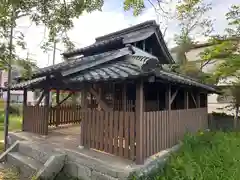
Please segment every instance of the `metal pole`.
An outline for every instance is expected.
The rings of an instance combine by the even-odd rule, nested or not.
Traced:
[[[8,147],[8,133],[9,117],[10,100],[10,95],[11,79],[11,72],[12,68],[11,64],[12,60],[12,50],[13,38],[13,34],[14,24],[13,26],[14,20],[14,9],[12,10],[11,21],[10,37],[9,44],[9,54],[8,71],[8,80],[7,93],[7,97],[5,110],[5,114],[4,129],[4,151],[6,151]]]

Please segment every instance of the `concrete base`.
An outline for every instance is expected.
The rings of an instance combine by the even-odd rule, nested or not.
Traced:
[[[66,155],[66,157],[60,157],[56,162],[60,161],[65,163],[64,164],[61,172],[72,177],[77,177],[84,180],[121,180],[126,179],[133,174],[140,176],[159,167],[159,163],[160,164],[164,165],[169,154],[178,150],[181,145],[177,145],[172,148],[162,151],[146,159],[144,165],[137,165],[133,162],[129,160],[120,158],[113,155],[97,151],[90,149],[83,148],[76,145],[75,148],[69,148],[69,149],[58,143],[59,144],[53,143],[56,142],[56,137],[54,137],[54,142],[50,141],[50,139],[41,139],[41,137],[37,138],[31,139],[31,135],[24,133],[14,133],[10,134],[12,142],[19,140],[25,140],[37,143],[41,146],[49,147]],[[47,168],[41,170],[38,172],[47,172]],[[49,165],[54,164],[49,159]],[[59,171],[59,167],[55,172]],[[57,137],[60,138],[64,137]],[[57,141],[58,142],[62,141]]]

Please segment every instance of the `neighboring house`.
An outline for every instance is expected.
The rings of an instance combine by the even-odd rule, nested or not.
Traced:
[[[11,96],[10,96],[12,104],[13,103],[22,103],[23,101],[23,91],[17,90],[15,91],[11,91]],[[1,70],[0,73],[0,85],[1,89],[7,87],[8,76],[8,72],[4,70]],[[18,67],[17,66],[14,66],[13,70],[12,68],[12,79],[19,76],[20,75],[20,71]],[[27,98],[28,103],[33,103],[34,101],[34,92],[30,91],[28,91],[28,100]],[[2,97],[5,101],[7,97],[7,92],[5,91],[1,91],[1,99]]]
[[[203,67],[203,69],[202,67],[203,72],[208,73],[212,72],[216,70],[216,65],[220,63],[221,62],[218,58],[218,60],[212,60],[208,63],[205,64],[207,65],[202,65],[201,61],[200,60],[200,54],[202,51],[203,53],[205,49],[210,47],[214,44],[206,43],[200,43],[196,45],[188,52],[186,54],[188,61],[195,62],[196,62],[196,64]],[[209,113],[213,112],[217,112],[221,113],[223,112],[229,114],[233,114],[234,112],[235,111],[230,111],[224,107],[231,105],[230,104],[230,103],[232,99],[231,97],[223,97],[222,95],[214,94],[210,94],[208,97],[208,111]],[[227,79],[226,81],[217,83],[218,87],[228,86],[228,82],[232,81],[234,79]],[[176,58],[175,53],[177,49],[178,48],[173,48],[170,52],[174,54],[173,57]]]

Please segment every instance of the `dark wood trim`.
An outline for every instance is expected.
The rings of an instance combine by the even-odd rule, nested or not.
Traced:
[[[144,127],[143,129],[144,123],[144,117],[143,119],[144,113],[144,98],[143,81],[139,81],[141,82],[137,82],[136,87],[136,107],[135,111],[136,123],[136,146],[137,144],[136,151],[136,163],[139,164],[143,164],[144,162]]]

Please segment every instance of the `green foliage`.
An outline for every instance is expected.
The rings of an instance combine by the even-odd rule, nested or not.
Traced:
[[[230,132],[226,133],[222,132],[199,132],[196,136],[188,135],[184,138],[183,144],[179,151],[171,156],[167,162],[166,166],[164,168],[160,167],[155,171],[150,173],[139,179],[144,180],[174,180],[172,179],[181,180],[221,180],[226,179],[231,180],[235,180],[239,179],[240,175],[240,171],[238,170],[240,167],[240,132]]]
[[[133,14],[136,16],[140,14],[145,7],[144,0],[125,0],[124,3],[124,10],[129,11],[129,10],[133,10]]]
[[[10,114],[19,116],[22,115],[23,108],[21,104],[11,104],[9,110],[9,112]]]

